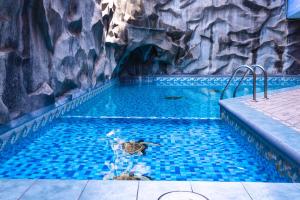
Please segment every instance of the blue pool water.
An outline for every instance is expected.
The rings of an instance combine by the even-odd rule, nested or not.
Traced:
[[[149,177],[153,180],[194,180],[217,181],[252,181],[275,182],[289,182],[290,179],[283,177],[277,172],[273,163],[265,159],[247,139],[227,124],[219,119],[219,108],[218,103],[221,91],[224,85],[204,86],[168,86],[152,83],[145,84],[123,84],[115,86],[103,92],[61,118],[34,133],[33,139],[27,143],[20,143],[17,151],[8,159],[0,159],[0,178],[83,179],[111,179],[124,173],[132,173]],[[144,155],[131,155],[122,151],[122,142],[141,141],[154,143],[159,145],[148,145]],[[251,93],[251,87],[243,86],[239,92],[239,96]],[[277,89],[286,86],[273,84],[270,89]],[[262,91],[261,85],[257,91]],[[232,87],[227,94],[232,93]]]
[[[72,116],[81,116],[98,117],[102,116],[113,117],[162,117],[185,118],[219,118],[219,107],[218,103],[220,98],[221,92],[225,85],[197,86],[168,86],[158,85],[154,83],[146,84],[122,84],[104,92],[103,94],[94,98],[71,113]],[[252,90],[251,86],[244,86],[239,89],[238,96],[251,94]],[[281,88],[285,85],[273,84],[268,89],[272,90]],[[232,96],[233,90],[235,88],[230,87],[225,96]],[[257,89],[258,93],[264,91],[261,83]],[[178,97],[178,99],[171,99],[167,97]]]
[[[132,172],[136,175],[142,175],[147,176],[154,180],[198,180],[221,181],[255,181],[278,182],[285,182],[289,180],[280,176],[273,165],[261,156],[251,144],[242,136],[220,120],[169,120],[121,119],[89,119],[67,118],[55,123],[44,132],[42,136],[34,141],[26,148],[0,166],[0,178],[28,178],[83,179],[108,179],[126,172]],[[143,156],[125,154],[119,144],[123,141],[142,140],[160,145],[161,146],[149,145]]]

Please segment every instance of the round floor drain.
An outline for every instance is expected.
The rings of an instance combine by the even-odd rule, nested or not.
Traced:
[[[159,197],[158,200],[207,200],[209,199],[200,194],[188,191],[173,191],[164,194]]]

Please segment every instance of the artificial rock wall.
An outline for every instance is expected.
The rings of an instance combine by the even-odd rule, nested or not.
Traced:
[[[0,122],[4,122],[28,112],[53,103],[58,98],[72,90],[78,88],[84,89],[90,87],[103,80],[110,77],[112,69],[105,50],[105,37],[101,9],[101,2],[97,0],[16,0],[9,1],[0,0]]]
[[[298,74],[300,61],[300,23],[296,21],[288,22],[285,17],[285,0],[143,0],[18,0],[10,1],[0,0],[0,124],[26,113],[53,103],[62,96],[67,95],[70,90],[88,88],[113,76],[149,75],[160,74],[230,74],[234,68],[241,64],[248,64],[255,63],[262,64],[271,74]]]
[[[300,70],[299,39],[300,21],[290,22],[286,20],[286,9],[285,0],[207,0],[203,1],[197,0],[155,0],[125,1],[126,6],[122,5],[121,0],[115,0],[115,16],[111,19],[109,41],[114,44],[118,44],[123,48],[118,48],[122,57],[117,60],[119,72],[125,76],[139,74],[199,74],[203,75],[212,74],[230,74],[238,65],[255,63],[263,65],[270,74],[298,74]],[[130,7],[130,11],[124,12],[125,6]],[[120,17],[123,13],[124,17]]]

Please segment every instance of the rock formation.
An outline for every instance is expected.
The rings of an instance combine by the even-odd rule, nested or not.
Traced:
[[[280,73],[295,74],[300,73],[300,21],[287,21],[285,15],[285,0],[209,0],[205,1],[187,0],[21,0],[7,1],[1,0],[0,6],[0,124],[28,112],[53,103],[59,98],[75,88],[85,89],[114,76],[148,75],[161,74],[230,74],[234,68],[241,64],[257,63],[266,67],[269,73],[276,74]]]
[[[88,0],[17,0],[12,1],[0,1],[0,111],[0,122],[4,122],[11,118],[16,117],[46,105],[54,103],[56,98],[58,98],[74,88],[88,88],[103,80],[111,75],[111,71],[108,58],[105,51],[104,30],[103,26],[100,1]]]
[[[286,21],[285,0],[258,0],[254,1],[246,0],[210,0],[206,1],[184,0],[151,0],[137,3],[141,7],[133,11],[128,12],[121,5],[123,1],[114,0],[116,6],[115,13],[123,13],[128,17],[113,19],[109,28],[110,32],[115,33],[108,36],[113,44],[118,44],[121,48],[117,48],[122,56],[116,61],[118,70],[122,76],[150,74],[230,74],[237,65],[257,63],[264,66],[270,74],[279,74],[283,73],[294,74],[299,72],[299,55],[295,52],[299,52],[299,41],[300,21]],[[127,34],[125,38],[113,35],[121,30],[116,28],[119,21],[126,30],[122,29]],[[126,5],[132,8],[128,1]]]

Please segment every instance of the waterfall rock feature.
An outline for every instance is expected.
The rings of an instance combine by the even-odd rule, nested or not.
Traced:
[[[263,65],[271,74],[300,74],[300,21],[287,21],[285,15],[285,0],[217,0],[198,1],[194,0],[76,0],[15,0],[13,1],[0,1],[0,124],[23,114],[53,103],[59,98],[67,94],[74,89],[86,89],[114,76],[120,76],[166,74],[230,74],[238,65],[255,63]]]

